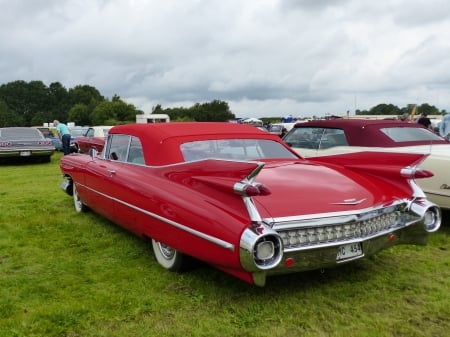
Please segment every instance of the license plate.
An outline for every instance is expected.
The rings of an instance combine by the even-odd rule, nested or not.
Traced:
[[[66,191],[69,185],[70,185],[69,181],[65,180],[61,183],[61,185],[60,186],[62,190]]]
[[[361,243],[352,243],[350,244],[343,245],[338,248],[338,250],[336,260],[339,261],[359,256],[362,256],[362,250]]]
[[[30,156],[31,155],[31,151],[21,151],[20,154],[20,156]]]

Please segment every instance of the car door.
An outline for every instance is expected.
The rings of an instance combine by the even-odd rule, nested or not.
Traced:
[[[106,147],[104,151],[105,161],[104,165],[108,188],[104,187],[105,193],[108,193],[112,204],[110,211],[114,219],[114,221],[131,231],[138,233],[139,229],[137,226],[137,218],[143,214],[134,207],[135,201],[135,192],[141,184],[140,177],[136,171],[139,166],[132,162],[137,158],[131,157],[131,153],[136,151],[136,144],[131,140],[136,138],[125,135],[114,134],[109,136]]]
[[[114,192],[113,180],[116,169],[111,161],[99,156],[90,161],[85,168],[85,178],[84,183],[87,190],[86,196],[83,197],[83,200],[87,205],[98,213],[112,220],[113,216],[112,210],[113,208],[113,190]]]

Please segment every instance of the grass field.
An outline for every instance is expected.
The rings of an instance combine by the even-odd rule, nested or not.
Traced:
[[[93,213],[76,214],[71,199],[59,189],[61,178],[58,165],[61,154],[56,153],[49,164],[0,165],[0,336],[230,336],[371,336],[375,337],[392,336],[448,336],[450,329],[450,214],[445,212],[445,226],[431,236],[428,246],[402,246],[383,252],[375,257],[321,273],[317,271],[269,278],[265,288],[252,286],[205,265],[185,274],[176,274],[163,270],[155,261],[148,244]]]

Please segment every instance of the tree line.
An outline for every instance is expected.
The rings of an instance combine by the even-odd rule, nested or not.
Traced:
[[[20,80],[0,85],[0,127],[19,126],[35,126],[50,122],[56,119],[65,122],[73,122],[77,125],[113,125],[136,122],[136,114],[144,113],[133,105],[125,102],[116,94],[110,100],[102,95],[98,89],[89,85],[77,85],[72,88],[66,89],[60,82],[54,82],[47,86],[41,81],[33,81],[27,82]],[[172,121],[216,121],[220,122],[235,119],[235,115],[231,111],[227,102],[216,100],[204,103],[197,103],[190,107],[163,108],[160,104],[152,108],[152,113],[168,114]],[[380,104],[368,110],[356,110],[356,115],[393,115],[398,116],[412,111],[413,105],[408,105],[401,108],[392,104]],[[424,112],[430,115],[446,114],[445,110],[440,111],[435,106],[424,103],[417,107],[416,114]],[[280,117],[273,117],[274,121]]]
[[[405,114],[411,114],[415,106],[416,108],[416,115],[422,113],[429,115],[442,115],[446,114],[446,109],[440,111],[436,106],[425,103],[419,105],[409,104],[406,106],[401,108],[392,104],[379,104],[375,106],[368,110],[356,110],[355,115],[392,115],[399,116]]]
[[[144,113],[133,105],[125,102],[116,94],[110,100],[102,95],[98,89],[89,85],[80,85],[67,89],[60,82],[54,82],[47,86],[41,81],[25,81],[19,80],[0,85],[0,127],[21,126],[36,126],[51,122],[56,119],[65,122],[73,122],[77,125],[113,125],[136,122],[136,114]],[[208,103],[198,104],[188,108],[169,108],[163,109],[160,104],[153,108],[151,112],[168,114],[173,121],[225,121],[236,118],[229,108],[228,103],[217,100]]]

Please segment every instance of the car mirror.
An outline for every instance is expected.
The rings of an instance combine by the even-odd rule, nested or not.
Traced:
[[[98,155],[98,151],[96,149],[92,148],[89,151],[89,153],[92,159],[94,160]]]

